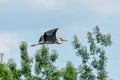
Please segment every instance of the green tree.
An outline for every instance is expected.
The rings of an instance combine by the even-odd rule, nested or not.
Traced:
[[[56,61],[58,57],[58,54],[56,50],[49,51],[49,48],[44,45],[42,45],[40,49],[35,53],[34,57],[30,58],[27,51],[27,46],[28,46],[26,42],[21,42],[20,46],[19,47],[21,55],[21,64],[20,69],[17,68],[17,64],[15,63],[13,59],[9,59],[8,63],[6,64],[0,64],[0,80],[21,80],[19,79],[26,80],[62,80],[60,79],[67,80],[103,80],[107,80],[108,78],[107,72],[106,69],[106,64],[107,60],[106,53],[106,47],[109,47],[112,43],[110,34],[102,34],[98,26],[96,26],[93,30],[93,32],[88,32],[87,35],[88,44],[87,47],[82,45],[78,39],[79,38],[75,35],[73,38],[72,46],[73,44],[75,51],[76,49],[76,56],[80,57],[81,63],[78,68],[75,68],[70,61],[67,62],[66,67],[59,70],[58,69],[54,64]],[[33,58],[34,58],[35,63],[33,65]],[[34,68],[34,70],[31,69],[32,65]],[[34,74],[32,72],[33,70]]]
[[[9,74],[10,72],[6,66],[5,64],[0,64],[0,80],[8,80],[8,79],[12,80],[11,77],[12,79],[12,75]]]
[[[58,55],[56,51],[54,50],[53,49],[50,55],[49,50],[49,49],[43,45],[41,49],[36,52],[35,57],[35,72],[37,76],[37,78],[39,78],[41,80],[41,79],[44,80],[59,80],[60,73],[58,69],[57,71],[57,69],[53,64],[56,60],[58,57]]]
[[[21,75],[20,74],[20,70],[16,69],[16,64],[12,62],[14,61],[10,60],[7,64],[0,64],[0,80],[19,80]]]
[[[74,36],[72,44],[73,44],[74,48],[76,51],[76,55],[80,57],[82,61],[81,60],[82,64],[81,64],[78,69],[79,71],[78,76],[79,74],[80,80],[106,80],[107,80],[108,77],[107,74],[105,67],[106,66],[107,58],[105,54],[105,48],[111,45],[112,43],[111,39],[111,35],[109,34],[105,35],[101,33],[98,26],[96,26],[93,30],[93,32],[88,32],[87,35],[88,43],[89,43],[88,47],[84,46],[82,46],[82,45],[79,41],[76,35]],[[93,73],[94,71],[94,75]],[[96,75],[95,73],[96,71]]]
[[[28,56],[27,47],[27,43],[25,42],[21,42],[19,48],[20,48],[21,56],[21,71],[22,77],[23,75],[25,79],[28,79],[32,77],[31,72],[31,68],[32,64],[31,66],[32,60],[33,59]]]
[[[13,59],[9,59],[8,64],[7,62],[7,66],[11,74],[10,75],[12,76],[11,80],[15,79],[13,80],[19,80],[21,76],[21,70],[19,69],[17,69],[17,65],[14,61]]]
[[[77,74],[76,67],[75,69],[71,62],[68,61],[66,65],[66,67],[67,68],[63,69],[63,74],[62,72],[63,78],[63,80],[76,80],[77,78]]]

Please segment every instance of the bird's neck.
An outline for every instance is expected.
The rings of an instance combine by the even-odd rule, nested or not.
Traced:
[[[62,42],[59,38],[58,40],[57,38],[56,43],[61,44]]]

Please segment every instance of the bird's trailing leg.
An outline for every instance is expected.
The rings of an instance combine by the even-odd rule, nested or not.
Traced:
[[[36,44],[32,44],[31,47],[32,47],[42,44],[40,43]]]

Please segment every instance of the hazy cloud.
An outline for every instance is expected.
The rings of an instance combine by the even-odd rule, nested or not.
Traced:
[[[118,0],[88,0],[80,2],[82,3],[81,6],[82,4],[84,8],[91,10],[95,12],[96,12],[104,14],[120,14],[120,4],[119,6],[120,1]]]
[[[25,3],[29,4],[27,3],[29,3],[30,6],[35,9],[35,8],[39,10],[55,10],[59,8],[58,5],[60,4],[58,2],[60,1],[52,0],[32,0]]]
[[[0,0],[0,6],[7,2],[7,0]]]
[[[120,1],[118,0],[24,0],[18,1],[10,0],[12,1],[4,0],[0,0],[0,5],[2,5],[2,4],[7,2],[8,3],[7,6],[17,5],[16,6],[16,8],[26,8],[24,7],[29,8],[34,10],[43,11],[58,11],[62,13],[66,13],[64,12],[71,13],[79,13],[83,12],[87,11],[85,12],[90,12],[100,14],[105,14],[109,15],[109,14],[111,15],[120,14],[120,4],[119,6]]]
[[[90,11],[95,13],[106,14],[120,14],[120,4],[119,6],[120,1],[118,0],[65,0],[67,1],[63,0],[58,1],[54,0],[31,0],[31,4],[29,5],[33,5],[32,6],[37,8],[35,9],[41,10],[39,9],[46,10],[62,10],[66,12],[69,11],[74,12],[78,11],[77,12],[85,10],[86,11]]]
[[[8,33],[0,33],[0,52],[4,54],[4,60],[5,62],[10,58],[14,56],[16,55],[12,53],[16,50],[17,51],[19,44],[20,41],[16,33],[10,33],[6,32]]]

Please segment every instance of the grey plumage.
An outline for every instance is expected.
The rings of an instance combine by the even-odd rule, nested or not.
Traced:
[[[50,30],[49,30],[45,32],[44,33],[40,38],[38,44],[35,44],[31,45],[31,47],[36,46],[42,44],[61,44],[63,40],[64,41],[68,41],[61,38],[56,39],[58,38],[56,38],[56,33],[58,29],[59,28],[55,28]]]
[[[56,41],[56,33],[58,29],[59,28],[57,28],[44,32],[44,34],[40,37],[39,42],[40,43],[55,43]]]

